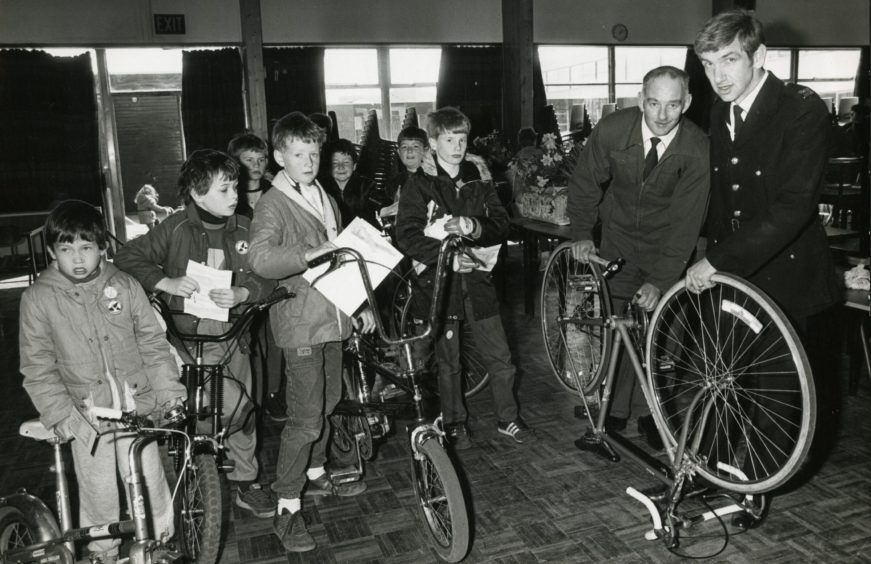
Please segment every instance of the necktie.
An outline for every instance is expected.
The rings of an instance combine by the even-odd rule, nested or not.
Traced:
[[[742,111],[741,107],[737,105],[733,105],[733,140],[736,139],[743,124]]]
[[[658,154],[657,147],[661,139],[657,137],[650,137],[651,147],[647,153],[645,159],[645,164],[643,174],[643,180],[645,180],[658,162]]]

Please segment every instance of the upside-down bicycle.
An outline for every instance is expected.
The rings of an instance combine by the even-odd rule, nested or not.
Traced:
[[[608,285],[598,265],[612,272],[619,265],[596,257],[587,265],[575,259],[569,242],[553,251],[546,268],[541,293],[542,328],[550,363],[561,384],[579,395],[591,428],[575,444],[615,462],[623,455],[633,458],[667,486],[666,491],[642,492],[630,487],[625,491],[647,507],[654,525],[647,539],[661,538],[671,550],[679,545],[680,531],[696,523],[738,512],[758,521],[767,509],[766,494],[794,477],[808,453],[815,426],[816,403],[809,361],[796,333],[777,305],[754,285],[729,274],[714,274],[713,287],[698,294],[689,292],[681,280],[663,295],[650,317],[635,311],[616,316],[611,310]],[[631,363],[665,448],[665,459],[655,458],[625,438],[604,428],[620,350]],[[684,499],[707,496],[716,487],[731,498],[728,506],[691,513],[678,509]]]
[[[380,316],[375,315],[378,344],[356,333],[350,341],[349,349],[355,361],[345,381],[345,396],[333,413],[331,457],[334,462],[349,465],[345,472],[334,471],[332,476],[338,483],[357,480],[363,475],[363,461],[373,457],[373,440],[386,436],[393,426],[393,420],[403,412],[411,412],[412,422],[406,427],[411,455],[411,467],[417,508],[429,534],[430,544],[439,558],[448,562],[459,562],[468,553],[470,533],[466,502],[457,472],[445,448],[444,432],[440,417],[432,418],[424,397],[435,397],[425,389],[425,376],[433,379],[426,360],[426,350],[417,346],[430,336],[442,310],[445,283],[454,253],[463,251],[462,242],[455,236],[450,236],[442,242],[436,267],[436,282],[430,307],[428,323],[414,328],[407,327],[396,334],[387,331]],[[330,261],[332,270],[348,262],[357,262],[370,307],[377,313],[378,307],[363,257],[352,249],[340,248],[315,259],[310,266]],[[407,394],[403,400],[389,399],[373,393],[372,384],[376,371]],[[384,346],[397,350],[401,355],[395,362],[384,358]]]

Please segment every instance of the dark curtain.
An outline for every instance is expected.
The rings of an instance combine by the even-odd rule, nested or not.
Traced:
[[[0,187],[3,191],[2,212],[39,211],[49,209],[52,203],[67,198],[77,198],[101,206],[101,186],[98,123],[93,72],[89,54],[69,58],[52,56],[42,51],[2,50],[0,54],[0,166]]]
[[[861,47],[860,58],[856,75],[853,95],[859,97],[861,102],[866,101],[871,95],[871,75],[869,75],[869,65],[871,65],[871,61],[869,61],[869,46]]]
[[[716,98],[710,83],[707,78],[702,64],[691,46],[687,51],[686,61],[684,70],[689,74],[689,86],[692,102],[685,115],[705,132],[709,131],[710,112]]]
[[[229,140],[245,128],[245,115],[242,91],[243,82],[241,57],[239,51],[234,48],[217,50],[183,51],[182,87],[182,114],[186,148],[188,154],[197,149],[208,148],[226,151]]]
[[[268,122],[270,129],[276,120],[293,111],[301,111],[307,115],[315,112],[326,113],[324,66],[324,47],[300,47],[298,48],[264,48],[263,53],[265,72],[265,85]]]
[[[501,130],[502,92],[502,46],[470,46],[446,45],[442,49],[436,101],[436,107],[453,106],[458,108],[470,118],[471,124],[470,140],[488,134],[495,129]]]

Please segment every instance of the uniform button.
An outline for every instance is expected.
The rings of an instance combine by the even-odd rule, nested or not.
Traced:
[[[795,255],[791,253],[790,256],[789,254],[790,259],[794,259],[795,257]]]
[[[103,383],[102,380],[98,380],[97,383],[99,385]]]
[[[756,176],[761,176],[761,170],[756,170],[755,173]]]
[[[109,339],[109,337],[108,336],[104,336],[103,340],[106,341],[110,340]]]
[[[731,187],[732,190],[735,191],[739,190],[740,187],[739,184],[733,184]]]
[[[730,161],[732,165],[738,164],[739,160],[737,157],[732,157]]]
[[[734,210],[733,215],[735,218],[741,217],[741,210]]]
[[[714,172],[716,172],[720,169],[719,168],[718,166],[714,166],[713,169]]]

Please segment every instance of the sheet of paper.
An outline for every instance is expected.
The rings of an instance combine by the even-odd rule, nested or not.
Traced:
[[[448,220],[452,219],[452,215],[446,215],[431,221],[424,229],[424,234],[429,237],[434,238],[440,241],[444,240],[448,236],[448,232],[445,229],[445,225]]]
[[[489,247],[475,247],[471,249],[471,252],[479,259],[485,263],[485,266],[477,266],[476,269],[491,272],[498,260],[499,252],[502,246],[500,243]]]
[[[220,270],[189,260],[185,274],[198,282],[200,290],[184,300],[184,312],[197,317],[227,322],[229,318],[229,309],[218,306],[207,296],[212,289],[230,289],[232,282],[232,271]]]
[[[361,218],[357,218],[344,229],[333,242],[339,248],[347,247],[358,251],[364,258],[373,289],[379,285],[404,256],[380,235],[378,230]],[[307,270],[302,276],[315,288],[348,315],[353,315],[366,300],[365,288],[356,262],[349,262],[321,277],[330,268],[328,263]]]

